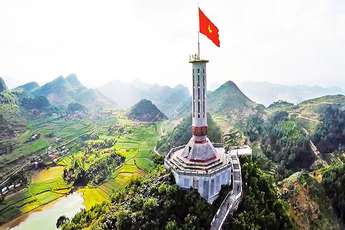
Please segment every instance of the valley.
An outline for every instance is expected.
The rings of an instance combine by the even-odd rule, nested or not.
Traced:
[[[163,168],[163,155],[173,147],[185,144],[192,134],[189,102],[176,97],[175,101],[170,98],[170,106],[161,109],[160,105],[168,98],[163,98],[157,104],[147,99],[141,99],[127,108],[120,108],[114,99],[110,100],[98,92],[85,88],[74,75],[65,78],[61,77],[41,87],[31,83],[15,89],[0,91],[0,123],[1,127],[0,156],[0,229],[15,226],[19,229],[39,223],[36,215],[49,215],[54,205],[58,207],[71,197],[77,201],[72,208],[51,213],[49,226],[55,226],[58,217],[62,217],[62,229],[93,228],[102,225],[107,229],[150,228],[157,226],[170,229],[183,228],[207,229],[219,206],[229,190],[228,186],[222,189],[219,198],[211,205],[204,201],[194,190],[186,191],[177,187],[171,174]],[[228,81],[214,91],[209,92],[208,136],[212,142],[225,144],[225,148],[245,143],[253,148],[252,158],[242,159],[242,178],[246,183],[243,189],[246,195],[235,212],[226,222],[224,226],[236,229],[342,229],[344,225],[343,205],[345,149],[345,137],[343,131],[345,127],[345,95],[325,96],[294,104],[283,101],[278,101],[266,107],[253,101],[243,94],[234,82]],[[88,101],[79,97],[80,92],[90,92]],[[184,90],[177,86],[176,92],[170,87],[169,94],[173,95]],[[157,101],[159,97],[153,93],[152,97]],[[62,96],[67,100],[55,100]]]
[[[123,113],[120,112],[96,119],[88,116],[76,119],[59,118],[55,119],[34,121],[28,130],[18,138],[25,140],[25,137],[31,137],[32,133],[40,133],[43,140],[36,140],[32,143],[23,142],[11,156],[1,156],[5,166],[0,168],[9,179],[8,187],[14,182],[10,182],[19,174],[25,178],[27,184],[24,184],[24,179],[20,179],[21,185],[13,191],[8,189],[10,195],[6,195],[0,206],[0,222],[4,223],[15,217],[29,214],[43,208],[48,204],[76,191],[82,195],[84,207],[88,210],[95,205],[110,200],[113,191],[121,189],[136,177],[146,174],[155,164],[153,160],[153,150],[158,138],[158,124],[143,124],[131,122]],[[75,167],[75,164],[81,164],[78,170],[87,171],[94,168],[91,180],[82,181],[77,183],[67,180],[65,176],[65,171]],[[120,164],[111,167],[110,171],[100,172],[96,166],[101,164],[102,160],[115,153],[123,159]],[[50,132],[54,132],[54,138],[45,138]],[[53,149],[64,149],[60,151],[54,151],[53,156],[48,152]],[[58,137],[59,143],[54,142]],[[21,153],[21,149],[27,150]],[[100,177],[94,177],[99,173]]]

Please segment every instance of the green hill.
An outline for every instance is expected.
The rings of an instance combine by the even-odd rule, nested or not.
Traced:
[[[214,91],[207,93],[207,98],[208,110],[211,114],[215,115],[219,115],[225,117],[228,122],[235,124],[243,120],[251,115],[256,113],[259,111],[264,111],[264,106],[254,102],[250,99],[244,94],[242,92],[235,83],[231,81],[227,81],[222,85]],[[191,109],[191,99],[190,99],[182,105],[178,109],[177,117],[181,118],[186,116],[190,113]]]
[[[128,113],[128,117],[132,120],[144,122],[154,122],[163,120],[167,120],[167,116],[160,111],[151,101],[144,99],[135,104]]]
[[[298,229],[343,229],[342,227],[341,220],[337,218],[336,210],[333,209],[331,201],[332,197],[330,197],[333,193],[328,192],[324,182],[320,181],[317,177],[313,177],[311,173],[309,174],[305,172],[298,172],[283,180],[278,184],[279,192],[284,200],[289,203],[289,211]],[[336,200],[343,202],[342,198]]]
[[[210,111],[216,112],[218,113],[222,113],[225,111],[233,110],[233,109],[242,111],[243,110],[255,108],[257,104],[251,100],[244,94],[242,92],[235,83],[231,81],[227,81],[213,92],[209,95],[208,100]]]

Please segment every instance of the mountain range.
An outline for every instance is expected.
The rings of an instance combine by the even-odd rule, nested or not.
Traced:
[[[241,215],[232,224],[240,222],[249,229],[247,222],[255,226],[266,226],[264,222],[285,224],[277,210],[289,214],[298,227],[302,229],[329,229],[333,226],[338,230],[344,215],[344,191],[343,186],[345,167],[337,169],[344,161],[345,95],[328,95],[302,101],[293,93],[298,93],[297,89],[291,89],[288,94],[295,97],[296,103],[278,100],[266,107],[258,103],[255,95],[264,94],[268,103],[282,98],[284,90],[272,89],[273,93],[269,93],[270,89],[257,85],[258,93],[244,93],[233,81],[227,81],[215,90],[207,92],[208,106],[208,135],[213,142],[222,142],[222,130],[228,133],[229,129],[223,130],[222,123],[230,124],[244,133],[253,148],[254,165],[249,162],[243,164],[246,193],[236,215]],[[53,118],[52,114],[59,110],[64,112],[68,111],[93,110],[97,112],[100,107],[123,108],[128,109],[127,115],[131,120],[152,122],[166,119],[165,112],[171,119],[160,127],[155,124],[155,131],[159,127],[162,136],[156,147],[160,153],[166,152],[174,146],[185,144],[191,136],[191,97],[187,88],[183,86],[172,87],[146,84],[139,82],[132,83],[114,82],[98,89],[89,89],[82,85],[76,75],[72,74],[65,77],[61,76],[41,86],[33,81],[13,89],[8,89],[4,80],[0,78],[0,155],[9,156],[18,145],[19,139],[17,133],[25,133],[28,129],[29,118],[22,115],[29,114],[33,117],[46,112],[48,118]],[[151,210],[158,210],[154,217],[161,221],[162,212],[156,204],[159,200],[166,210],[180,212],[184,207],[190,213],[190,207],[198,207],[198,203],[172,209],[170,205],[176,201],[176,195],[171,196],[167,194],[177,189],[167,187],[166,183],[158,181],[150,183],[154,187],[152,194],[162,193],[159,198],[147,197],[148,202],[138,199],[138,204],[144,205],[148,219],[143,222],[150,223]],[[101,210],[106,213],[103,217],[91,215],[89,210],[79,215],[87,215],[86,219],[93,223],[102,220],[107,220],[115,213],[104,205]],[[148,186],[144,184],[137,194],[137,183],[132,183],[133,189],[128,200],[134,200],[147,191]],[[136,124],[135,128],[142,128],[140,134],[145,142],[149,141],[146,132],[141,133],[146,128],[151,128],[146,124]],[[83,120],[67,120],[68,114],[62,118],[63,124],[70,122],[80,125]],[[128,133],[134,131],[129,127],[124,127]],[[136,207],[129,202],[121,202],[126,205]],[[145,154],[152,150],[157,140],[153,144]],[[301,97],[307,97],[312,93],[306,93]],[[73,126],[69,133],[78,129]],[[115,214],[115,219],[122,215]],[[203,215],[196,215],[192,220]],[[46,136],[53,135],[55,130]],[[173,215],[168,214],[167,220]],[[130,140],[132,145],[136,140]],[[134,165],[141,162],[134,161]],[[202,214],[209,214],[203,210]],[[255,170],[254,166],[261,168]],[[276,227],[271,229],[284,229]],[[111,126],[115,123],[112,119]],[[108,131],[113,129],[106,127]],[[270,206],[276,207],[271,210]]]
[[[239,82],[238,85],[245,94],[252,99],[257,102],[263,104],[267,106],[278,100],[282,100],[290,102],[296,104],[306,100],[326,95],[330,95],[345,94],[345,89],[338,87],[309,86],[307,85],[283,85],[265,82]]]
[[[90,108],[97,108],[107,106],[114,106],[115,103],[101,94],[98,90],[94,89],[89,89],[82,85],[75,74],[71,74],[66,77],[61,76],[52,81],[47,83],[40,87],[38,87],[38,84],[32,83],[27,84],[23,86],[17,87],[20,88],[29,89],[32,94],[36,96],[44,96],[53,104],[59,105],[66,106],[71,103],[79,103]]]
[[[176,87],[163,86],[155,84],[148,84],[138,81],[133,82],[129,83],[120,81],[113,81],[97,89],[107,97],[113,100],[118,104],[120,108],[128,109],[140,100],[144,98],[150,100],[165,114],[169,117],[173,117],[176,113],[176,109],[190,99],[190,95],[187,87],[180,85],[174,86]]]

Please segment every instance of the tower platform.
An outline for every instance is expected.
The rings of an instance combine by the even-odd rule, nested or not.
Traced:
[[[252,151],[249,146],[243,146],[231,149],[226,153],[222,144],[214,144],[215,153],[216,157],[211,160],[205,161],[194,161],[183,156],[185,151],[189,148],[188,144],[171,149],[165,158],[164,162],[165,168],[172,171],[177,185],[182,188],[188,189],[192,188],[197,189],[200,195],[210,203],[212,203],[218,196],[222,185],[231,185],[232,180],[236,180],[236,173],[233,173],[239,168],[238,164],[232,164],[234,155],[238,156],[251,155]]]
[[[217,197],[222,185],[229,184],[231,183],[231,172],[230,155],[226,154],[222,145],[216,143],[214,148],[212,144],[210,146],[206,145],[206,149],[212,148],[212,152],[216,155],[210,159],[206,160],[194,160],[187,157],[185,152],[190,150],[189,144],[171,149],[165,158],[164,164],[166,168],[172,171],[175,178],[176,184],[180,187],[188,189],[191,188],[197,189],[200,195],[210,203],[212,203]],[[204,147],[198,146],[199,150]]]

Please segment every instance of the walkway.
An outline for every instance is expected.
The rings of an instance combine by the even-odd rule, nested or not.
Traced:
[[[232,165],[233,172],[233,176],[232,181],[233,189],[229,192],[219,208],[211,223],[211,225],[210,229],[213,230],[220,230],[228,216],[233,214],[234,211],[237,210],[242,198],[242,180],[240,163],[237,154],[232,154],[228,157],[230,157],[230,161]]]
[[[327,165],[328,165],[327,161],[325,160],[320,152],[311,139],[310,135],[309,134],[308,130],[303,127],[302,128],[306,135],[309,139],[309,146],[312,151],[314,155],[316,160],[318,160],[322,162],[322,164]]]

